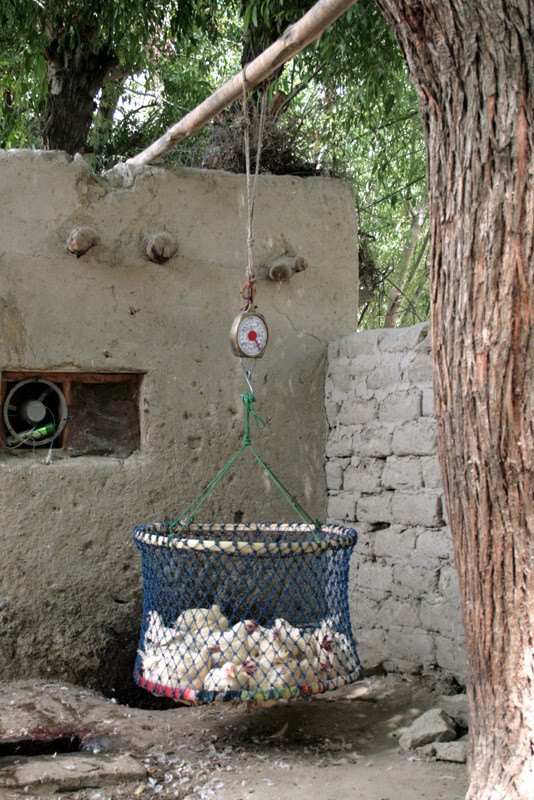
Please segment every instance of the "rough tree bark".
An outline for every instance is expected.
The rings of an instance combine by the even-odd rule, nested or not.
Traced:
[[[526,800],[534,795],[533,541],[534,517],[532,486],[533,458],[533,384],[534,186],[533,159],[534,17],[532,0],[378,0],[403,49],[411,78],[417,88],[427,141],[432,247],[431,288],[436,408],[442,471],[460,581],[468,650],[470,715],[469,800]]]
[[[71,50],[64,41],[60,44],[59,40],[52,35],[46,51],[48,90],[46,107],[42,127],[43,148],[63,150],[71,154],[85,152],[95,109],[95,98],[111,68],[116,65],[116,60],[112,52],[105,46],[96,53],[90,53],[88,45],[92,32],[88,32],[86,39],[76,43]]]

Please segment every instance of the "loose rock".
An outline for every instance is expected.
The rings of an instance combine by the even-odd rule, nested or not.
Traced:
[[[456,739],[456,728],[453,721],[440,709],[435,708],[428,711],[415,720],[411,726],[402,734],[399,740],[400,746],[406,751],[414,749],[433,742],[447,742]]]
[[[467,741],[463,739],[455,741],[447,742],[439,742],[435,744],[435,756],[437,760],[461,763],[466,763],[467,757]]]
[[[4,788],[19,789],[38,789],[40,795],[79,790],[83,788],[92,788],[145,779],[147,772],[146,768],[136,760],[127,754],[107,755],[95,757],[77,753],[67,755],[45,756],[30,758],[15,757],[4,759],[0,776],[0,786]]]
[[[466,729],[469,727],[467,695],[464,693],[460,694],[447,696],[447,695],[439,697],[439,705],[441,709],[461,727]]]

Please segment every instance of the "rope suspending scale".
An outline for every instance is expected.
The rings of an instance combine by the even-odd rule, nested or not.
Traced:
[[[154,694],[187,703],[210,702],[262,702],[298,699],[354,682],[362,673],[354,641],[348,607],[348,578],[350,557],[357,539],[356,530],[314,521],[254,448],[250,435],[251,417],[259,428],[265,425],[256,410],[250,369],[244,366],[248,391],[243,394],[244,432],[240,448],[176,519],[133,527],[133,537],[141,555],[143,582],[143,614],[138,653],[134,670],[135,683]],[[198,523],[194,520],[204,504],[242,455],[249,452],[298,517],[300,523]],[[262,97],[254,185],[250,178],[250,148],[246,109],[246,79],[243,75],[248,210],[246,279],[241,293],[244,303],[229,333],[233,352],[241,359],[262,357],[269,338],[266,321],[253,304],[256,292],[253,259],[253,217],[266,93]]]

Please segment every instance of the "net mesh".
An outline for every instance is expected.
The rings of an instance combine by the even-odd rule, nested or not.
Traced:
[[[250,525],[186,524],[175,537],[170,531],[169,522],[135,527],[132,535],[141,555],[143,583],[143,612],[139,646],[134,672],[136,683],[154,694],[185,702],[257,702],[305,697],[350,683],[361,677],[361,668],[353,637],[348,607],[348,577],[350,557],[357,539],[356,531],[338,526],[324,526],[319,529],[307,524]]]

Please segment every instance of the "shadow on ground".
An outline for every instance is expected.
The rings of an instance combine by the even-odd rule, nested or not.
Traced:
[[[465,795],[465,769],[462,765],[441,763],[402,753],[397,739],[418,715],[435,704],[435,694],[420,682],[409,682],[397,676],[371,677],[352,686],[294,704],[250,708],[221,705],[158,710],[125,706],[87,690],[64,684],[19,683],[0,687],[0,795],[5,798],[42,797],[59,793],[67,800],[105,800],[157,796],[191,800],[301,800],[459,800]],[[35,742],[58,742],[56,752],[36,749]],[[58,744],[71,741],[70,751]]]

